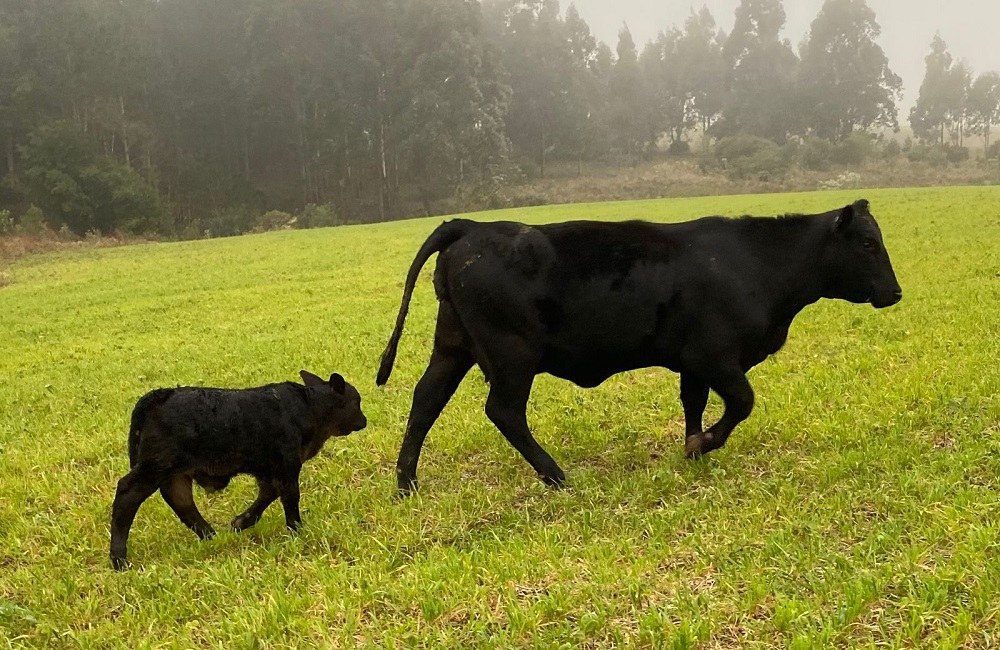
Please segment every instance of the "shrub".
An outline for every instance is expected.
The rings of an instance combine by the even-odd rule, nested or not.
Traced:
[[[883,158],[887,160],[893,160],[902,155],[902,148],[897,140],[891,139],[883,146],[881,153]]]
[[[942,167],[950,163],[956,164],[967,161],[969,157],[969,152],[967,148],[949,144],[945,145],[937,144],[930,145],[924,144],[915,144],[907,154],[907,158],[912,162],[926,162],[936,167]]]
[[[34,236],[40,236],[49,232],[49,229],[43,211],[35,205],[31,205],[27,211],[22,215],[15,229],[18,234]]]
[[[819,182],[818,187],[819,190],[830,190],[857,189],[862,186],[862,179],[861,175],[855,172],[848,171],[841,174],[834,178]]]
[[[15,227],[13,218],[9,210],[0,210],[0,234],[9,235],[14,233]]]
[[[855,132],[844,140],[835,144],[831,150],[831,162],[841,165],[847,165],[860,166],[872,155],[873,147],[871,136],[865,133],[859,132]]]
[[[234,206],[213,210],[209,217],[203,219],[199,224],[205,238],[236,236],[248,232],[253,228],[256,220],[253,212],[247,206]]]
[[[799,154],[800,165],[805,169],[816,171],[824,171],[830,168],[832,145],[829,141],[819,138],[811,137],[806,139],[801,148]]]
[[[317,204],[308,204],[296,218],[295,225],[296,228],[304,229],[326,227],[341,225],[343,223],[340,219],[334,206],[329,204],[315,205]]]
[[[744,135],[738,135],[720,139],[716,144],[714,150],[714,157],[731,178],[766,181],[783,178],[791,163],[789,152],[784,150],[772,141],[759,137]]]
[[[108,232],[120,229],[132,231],[148,230],[160,227],[166,212],[157,192],[138,172],[102,154],[94,137],[68,122],[55,122],[41,126],[31,133],[27,144],[22,150],[28,196],[45,211],[55,225],[65,224],[79,236],[93,230]]]
[[[286,229],[291,227],[295,222],[295,218],[289,213],[278,210],[271,210],[259,216],[253,228],[253,232],[262,232]]]
[[[691,149],[690,144],[684,140],[674,140],[669,145],[667,150],[669,154],[678,156],[691,154]]]

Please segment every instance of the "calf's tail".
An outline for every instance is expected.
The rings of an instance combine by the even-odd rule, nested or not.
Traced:
[[[173,393],[175,389],[156,389],[141,397],[133,409],[128,439],[128,449],[130,468],[134,468],[137,465],[141,431],[144,426],[149,413],[152,409],[166,401]]]
[[[475,223],[471,221],[462,219],[456,219],[441,224],[428,238],[419,250],[409,270],[406,280],[401,306],[397,317],[396,324],[386,348],[381,358],[380,366],[376,380],[376,385],[383,386],[388,380],[392,370],[413,291],[421,270],[426,261],[435,253],[443,251],[466,234]]]

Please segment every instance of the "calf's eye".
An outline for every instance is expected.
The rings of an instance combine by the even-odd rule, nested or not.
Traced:
[[[869,251],[876,250],[878,246],[876,241],[873,239],[866,239],[863,243],[864,249]]]

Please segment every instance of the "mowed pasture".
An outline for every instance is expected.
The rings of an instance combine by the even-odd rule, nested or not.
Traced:
[[[427,265],[417,289],[393,376],[384,390],[374,387],[377,364],[398,308],[405,273],[418,246],[442,219],[48,254],[22,259],[6,271],[11,282],[0,294],[0,646],[113,647],[793,647],[987,647],[1000,639],[1000,188],[981,187],[747,196],[547,207],[473,216],[535,223],[572,219],[677,221],[700,216],[826,211],[862,197],[871,200],[905,296],[887,311],[827,300],[809,307],[795,320],[785,349],[749,373],[757,395],[756,409],[724,448],[699,461],[685,461],[677,375],[656,368],[619,375],[590,391],[547,376],[537,378],[528,413],[535,435],[567,472],[569,489],[549,490],[482,414],[487,388],[474,368],[426,440],[420,467],[421,492],[406,501],[395,497],[394,466],[414,387],[429,357],[436,306]],[[255,497],[253,481],[242,477],[220,495],[195,490],[200,509],[221,533],[200,543],[156,494],[139,510],[129,543],[133,570],[116,575],[108,564],[109,513],[117,479],[127,471],[126,435],[131,406],[152,387],[183,385],[248,386],[295,379],[303,367],[321,375],[339,371],[362,392],[369,428],[344,439],[332,439],[302,473],[303,530],[290,535],[277,503],[246,533],[227,532],[227,522]],[[706,420],[716,420],[722,406],[713,394]]]

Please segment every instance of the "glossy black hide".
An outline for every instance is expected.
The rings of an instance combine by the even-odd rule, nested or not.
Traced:
[[[490,385],[485,411],[488,417],[548,484],[559,485],[565,474],[532,436],[524,413],[535,374],[548,373],[586,387],[596,386],[615,373],[657,365],[681,373],[681,398],[686,422],[686,452],[691,458],[721,447],[737,424],[750,416],[755,395],[744,373],[783,347],[792,320],[806,306],[825,297],[885,307],[900,301],[902,293],[867,200],[822,214],[764,218],[705,218],[679,224],[571,222],[533,227],[513,222],[480,223],[460,219],[444,223],[426,240],[409,270],[397,322],[382,359],[376,383],[383,385],[390,376],[412,292],[421,268],[431,255],[439,253],[434,280],[439,306],[433,351],[428,367],[418,383],[397,464],[398,487],[404,494],[416,487],[416,464],[427,432],[471,366],[478,363]],[[710,388],[720,395],[726,406],[721,420],[703,431],[702,418]]]
[[[193,388],[156,389],[139,399],[132,414],[128,443],[131,471],[119,481],[112,511],[110,557],[115,570],[127,567],[127,540],[132,522],[141,503],[157,490],[183,523],[204,540],[215,532],[198,510],[193,500],[192,481],[211,491],[223,489],[236,474],[254,475],[258,484],[258,497],[248,509],[233,520],[232,527],[239,531],[256,524],[267,507],[280,497],[288,528],[299,527],[299,473],[303,463],[316,455],[330,436],[342,436],[363,429],[367,425],[358,391],[336,373],[328,381],[302,370],[304,385],[288,382],[247,389]]]

